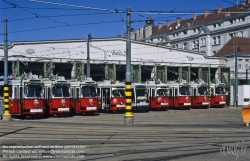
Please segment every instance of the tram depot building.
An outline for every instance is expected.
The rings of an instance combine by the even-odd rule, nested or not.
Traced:
[[[183,79],[189,82],[202,78],[208,84],[215,79],[220,79],[222,83],[226,83],[226,92],[229,93],[227,101],[227,105],[230,105],[230,94],[231,96],[230,87],[231,82],[230,75],[230,70],[227,66],[225,57],[208,57],[203,53],[149,43],[136,41],[131,41],[131,70],[133,82],[145,82],[151,78],[159,79],[164,83],[178,79]],[[14,42],[8,46],[8,74],[19,76],[24,72],[30,72],[44,78],[49,77],[51,73],[63,76],[67,79],[75,78],[80,75],[84,76],[87,72],[87,40],[80,39],[82,40],[68,40],[48,41]],[[94,81],[99,81],[110,78],[121,81],[125,80],[126,66],[126,39],[120,38],[108,38],[106,39],[91,39],[89,45],[90,67],[90,75]],[[4,50],[0,50],[0,55],[1,59],[0,64],[0,75],[4,75]]]

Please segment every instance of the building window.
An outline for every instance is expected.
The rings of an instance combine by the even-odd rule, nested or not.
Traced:
[[[194,41],[193,40],[193,44],[192,47],[193,45],[193,49],[197,49],[198,47],[198,40]]]
[[[249,59],[245,59],[245,69],[249,69],[250,65],[249,63],[250,63]]]
[[[245,21],[245,17],[239,19],[240,22],[244,22]]]
[[[214,56],[217,52],[218,51],[213,51]]]
[[[243,31],[240,31],[238,36],[241,37],[243,37]]]
[[[216,28],[221,27],[221,23],[217,23],[219,24],[213,24],[213,28]]]
[[[183,31],[183,34],[186,35],[187,35],[187,31]]]
[[[232,19],[234,20],[230,20],[230,24],[235,24],[236,23],[236,19]]]
[[[206,39],[205,38],[201,38],[201,46],[206,46]]]
[[[196,31],[196,29],[193,29],[194,34]]]
[[[216,38],[217,44],[221,44],[221,40],[220,36],[217,36]]]
[[[238,68],[242,68],[243,67],[242,63],[242,59],[239,59],[238,62]]]
[[[183,43],[183,49],[186,50],[187,50],[187,43]]]
[[[221,43],[221,41],[220,36],[216,36],[218,37],[213,37],[213,45],[217,45]]]
[[[216,43],[216,37],[213,37],[213,45],[217,44]]]
[[[235,37],[235,33],[230,33],[229,36],[230,38]]]

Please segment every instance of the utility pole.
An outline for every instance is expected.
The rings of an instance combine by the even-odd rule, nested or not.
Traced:
[[[126,75],[125,73],[126,79],[126,84],[125,88],[126,92],[126,102],[125,109],[124,124],[127,125],[133,125],[134,119],[134,117],[132,113],[132,93],[131,76],[131,47],[130,32],[131,28],[130,13],[131,12],[130,8],[127,8],[126,14],[127,16],[126,27],[127,25],[127,32],[126,49]]]
[[[91,38],[92,40],[91,34],[88,34],[87,39],[87,77],[90,77],[90,62],[89,49],[89,42]]]
[[[235,95],[234,102],[235,108],[237,108],[238,104],[238,67],[237,58],[237,54],[238,48],[236,44],[235,45],[235,88],[234,97]]]
[[[6,121],[11,121],[11,116],[9,112],[9,94],[8,77],[8,44],[7,46],[8,41],[7,36],[8,38],[7,29],[7,19],[5,19],[4,22],[4,107],[3,120]]]

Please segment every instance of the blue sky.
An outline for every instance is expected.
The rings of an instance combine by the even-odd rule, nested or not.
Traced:
[[[135,29],[144,26],[146,18],[150,16],[155,20],[155,26],[159,21],[166,25],[166,20],[176,21],[176,17],[186,18],[191,17],[193,12],[199,13],[204,11],[204,9],[215,10],[219,4],[224,8],[231,6],[240,2],[239,0],[0,0],[0,44],[3,44],[4,40],[4,25],[3,20],[8,19],[8,43],[19,41],[53,40],[72,39],[86,39],[89,32],[93,38],[102,38],[115,37],[119,34],[123,36],[126,31],[126,9],[129,7],[133,13],[131,15],[131,19],[133,22],[130,26]],[[112,12],[117,9],[118,13]],[[191,13],[184,15],[181,13]],[[172,14],[169,13],[173,10]]]

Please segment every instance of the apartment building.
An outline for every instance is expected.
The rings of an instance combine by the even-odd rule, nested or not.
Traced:
[[[207,9],[205,9],[203,14],[193,13],[193,16],[191,18],[182,20],[180,17],[176,17],[176,22],[172,22],[169,20],[167,20],[165,25],[162,23],[158,23],[158,25],[154,25],[154,20],[150,17],[147,18],[145,22],[146,23],[144,27],[131,32],[131,38],[134,38],[136,40],[150,43],[161,44],[175,48],[181,48],[186,50],[190,50],[202,52],[208,56],[212,56],[216,54],[232,37],[250,37],[250,0],[247,0],[238,5],[226,8],[222,8],[222,6],[217,5],[217,9],[211,12]]]

